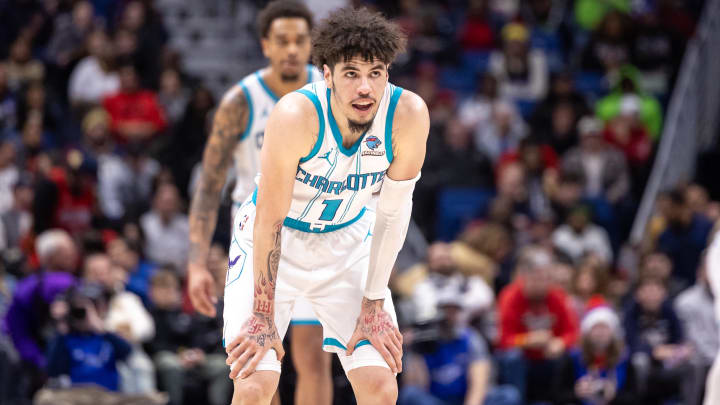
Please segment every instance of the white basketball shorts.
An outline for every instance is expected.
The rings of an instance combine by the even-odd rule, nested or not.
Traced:
[[[372,366],[389,367],[380,354],[367,340],[359,341],[352,356],[345,355],[348,342],[353,334],[360,311],[369,262],[370,245],[374,223],[374,212],[368,210],[359,220],[338,230],[325,233],[310,233],[283,227],[281,237],[281,254],[276,285],[275,304],[275,324],[282,339],[285,335],[295,308],[304,301],[317,317],[323,328],[323,350],[337,354],[346,372],[359,367]],[[253,228],[255,216],[255,205],[249,200],[238,209],[234,216],[233,233],[229,254],[230,264],[226,279],[224,302],[224,322],[223,341],[224,345],[236,338],[242,326],[252,313],[254,279],[253,274]],[[271,370],[280,373],[280,365],[275,352],[271,348],[255,370]],[[383,305],[398,326],[389,288]]]

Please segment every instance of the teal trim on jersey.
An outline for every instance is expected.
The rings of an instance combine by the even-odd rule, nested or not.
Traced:
[[[253,204],[256,205],[257,205],[257,195],[258,189],[256,185],[256,188],[255,188],[251,199]]]
[[[310,153],[306,156],[300,159],[300,163],[306,162],[316,155],[319,151],[322,145],[324,137],[325,129],[325,121],[323,113],[321,104],[316,94],[308,90],[304,89],[303,88],[295,91],[302,94],[309,98],[313,103],[315,107],[318,117],[319,123],[319,130],[318,137],[314,146]]]
[[[321,325],[320,321],[311,319],[302,319],[300,320],[292,320],[290,321],[290,325],[294,326],[299,325]]]
[[[260,71],[256,71],[256,73],[257,79],[263,88],[272,99],[277,103],[279,99],[275,94],[267,85],[262,78]]]
[[[394,115],[397,104],[400,97],[403,91],[403,89],[399,87],[393,86],[393,90],[391,98],[389,104],[386,118],[385,135],[385,140],[386,156],[389,163],[392,163],[393,158],[392,143],[392,131]]]
[[[341,216],[338,220],[338,221],[342,221],[346,215],[352,205],[353,201],[359,191],[355,190],[347,205],[346,206],[345,210]],[[359,158],[357,159],[356,160],[356,174],[359,175],[361,171],[361,160],[363,160]]]
[[[224,349],[226,347],[226,343],[224,337],[222,340],[222,345]]]
[[[307,84],[313,83],[312,82],[312,72],[313,66],[309,64],[306,65],[307,77]]]
[[[354,218],[346,222],[338,224],[332,224],[326,225],[320,229],[314,229],[311,223],[302,221],[287,217],[283,220],[283,225],[290,228],[304,232],[311,233],[326,233],[338,230],[346,227],[356,222],[363,216],[365,212],[365,208],[363,208],[359,214]]]
[[[303,211],[303,213],[299,216],[298,220],[303,220],[308,213],[309,213],[311,208],[317,200],[324,192],[320,189],[315,196],[311,200]],[[330,178],[330,176],[336,167],[338,160],[338,155],[339,153],[336,149],[334,156],[334,162],[331,163],[331,166],[327,172],[324,177],[326,178]]]
[[[252,99],[250,93],[244,83],[241,81],[239,84],[242,90],[247,102],[248,106],[248,121],[245,129],[241,135],[239,139],[241,141],[245,139],[249,134],[252,127],[253,113],[253,106]]]
[[[334,338],[324,338],[323,342],[323,346],[334,346],[340,348],[347,351],[347,347],[345,346],[336,339]],[[355,346],[355,349],[362,346],[369,345],[371,344],[369,340],[365,339],[362,339],[364,340],[360,340]]]
[[[351,156],[355,154],[362,142],[366,135],[367,131],[362,134],[352,146],[348,149],[343,146],[343,139],[339,129],[333,115],[331,107],[331,90],[327,88],[328,120],[330,124],[331,131],[340,151],[347,156]]]

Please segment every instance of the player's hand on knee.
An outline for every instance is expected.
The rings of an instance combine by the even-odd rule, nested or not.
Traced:
[[[398,329],[394,324],[390,314],[385,311],[382,306],[385,300],[368,300],[364,297],[361,312],[358,318],[355,330],[348,344],[347,355],[352,355],[358,342],[363,339],[367,339],[383,357],[392,371],[399,374],[402,370],[402,335]]]
[[[216,312],[215,305],[217,302],[215,287],[215,281],[207,267],[191,263],[188,267],[188,290],[191,302],[195,310],[204,315],[210,317],[216,317]]]
[[[226,350],[228,356],[226,363],[231,366],[230,378],[235,379],[236,377],[245,378],[252,374],[269,349],[272,348],[276,352],[278,361],[281,361],[285,354],[279,334],[273,320],[265,316],[254,314],[244,323],[239,336],[234,339],[227,345]]]

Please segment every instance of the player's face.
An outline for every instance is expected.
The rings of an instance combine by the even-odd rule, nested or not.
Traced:
[[[360,58],[354,58],[349,61],[337,63],[332,70],[326,65],[324,69],[324,75],[327,86],[332,88],[334,96],[342,114],[347,118],[350,129],[354,132],[364,132],[370,127],[379,107],[380,100],[388,80],[388,74],[387,65],[379,61],[370,62]]]
[[[310,33],[309,27],[306,20],[302,18],[278,18],[273,21],[268,32],[267,38],[261,40],[264,55],[270,60],[270,64],[275,71],[279,72],[283,81],[293,81],[298,80],[308,62],[311,50]]]

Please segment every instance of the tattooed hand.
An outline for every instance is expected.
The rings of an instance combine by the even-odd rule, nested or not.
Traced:
[[[357,343],[363,339],[367,339],[379,352],[383,357],[393,372],[398,373],[402,372],[402,346],[403,338],[397,327],[395,326],[391,317],[383,308],[384,300],[369,300],[363,297],[361,313],[358,318],[355,330],[348,344],[347,355],[351,355],[353,352]]]
[[[226,350],[228,356],[225,364],[231,365],[230,378],[235,379],[236,377],[245,378],[251,375],[259,363],[270,348],[276,351],[278,360],[281,361],[284,356],[284,351],[280,337],[272,317],[262,313],[254,313],[243,325],[240,335],[227,345]],[[237,364],[233,365],[237,359]]]

